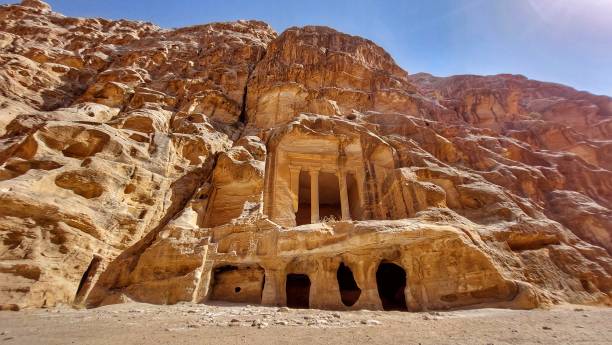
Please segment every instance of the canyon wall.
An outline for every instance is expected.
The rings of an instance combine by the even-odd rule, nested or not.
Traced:
[[[262,21],[243,21],[210,24],[169,30],[144,22],[64,17],[39,0],[27,0],[0,8],[0,309],[43,307],[64,303],[91,307],[133,300],[161,304],[214,300],[335,309],[421,310],[487,306],[533,308],[561,302],[611,305],[612,282],[612,99],[515,75],[437,77],[422,73],[410,75],[396,64],[388,53],[371,41],[323,27],[292,27],[279,34]]]

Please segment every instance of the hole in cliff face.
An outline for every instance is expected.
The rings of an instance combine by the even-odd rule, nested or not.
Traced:
[[[320,172],[319,177],[319,216],[321,220],[334,218],[332,219],[341,220],[341,209],[339,185],[338,179],[336,175],[332,173]]]
[[[376,273],[376,278],[378,291],[382,304],[384,310],[395,310],[406,311],[407,309],[404,292],[406,285],[406,274],[403,268],[393,263],[381,262]]]
[[[309,301],[310,287],[311,283],[309,277],[304,274],[287,274],[286,285],[287,306],[291,308],[300,308],[305,309],[309,308]]]
[[[310,190],[310,176],[308,171],[302,170],[299,175],[299,198],[298,209],[296,213],[296,225],[310,224],[311,217]]]
[[[593,288],[592,288],[590,283],[589,282],[589,281],[583,279],[581,280],[580,281],[582,286],[584,290],[590,293],[591,293],[595,292]]]
[[[361,289],[358,286],[354,278],[354,276],[350,268],[342,263],[338,266],[337,274],[337,278],[339,286],[340,293],[343,304],[347,306],[351,306],[355,304],[359,298],[361,293]]]
[[[83,274],[78,286],[75,296],[75,302],[79,302],[84,296],[87,292],[100,266],[101,258],[97,256],[94,256],[87,269]]]
[[[257,265],[247,266],[241,266],[225,265],[216,268],[213,272],[212,290],[210,300],[225,301],[239,303],[252,303],[257,304],[261,303],[265,274],[264,269]]]

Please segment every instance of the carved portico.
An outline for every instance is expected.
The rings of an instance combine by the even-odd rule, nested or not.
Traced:
[[[332,219],[345,220],[384,219],[385,211],[381,204],[381,187],[388,174],[393,168],[393,150],[387,145],[382,144],[377,137],[361,128],[328,128],[317,132],[292,124],[271,134],[269,142],[264,197],[264,212],[274,222],[285,227],[316,223]],[[362,143],[368,143],[365,148]]]
[[[270,189],[268,200],[275,200],[266,209],[271,219],[281,225],[286,226],[295,226],[298,212],[306,212],[309,216],[307,221],[301,223],[317,223],[324,218],[328,219],[332,217],[338,220],[349,220],[354,217],[359,218],[361,214],[351,215],[350,209],[362,210],[364,202],[362,189],[365,184],[363,155],[359,141],[355,139],[351,140],[343,136],[307,136],[290,133],[281,139],[275,150],[275,154],[271,169],[272,175],[267,182]],[[349,198],[349,187],[347,183],[349,174],[352,182],[353,198]],[[309,206],[309,210],[299,209]]]

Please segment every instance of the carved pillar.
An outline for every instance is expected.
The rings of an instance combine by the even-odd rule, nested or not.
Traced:
[[[311,190],[311,224],[319,223],[319,179],[318,181],[319,173],[319,168],[311,168],[309,172],[310,172],[311,184],[310,186]]]
[[[362,208],[365,204],[365,200],[366,201],[364,194],[365,179],[365,175],[363,171],[363,169],[358,169],[355,174],[356,180],[356,185],[359,197],[360,205]]]
[[[196,287],[194,290],[192,297],[192,302],[201,303],[208,300],[210,296],[212,276],[214,264],[213,255],[212,253],[216,253],[217,248],[217,244],[209,244],[207,240],[206,243],[203,247],[202,254],[202,264],[199,270],[199,277],[196,276]]]
[[[340,292],[337,277],[337,268],[339,263],[337,258],[325,257],[315,259],[309,264],[312,269],[308,274],[309,278],[311,279],[310,298],[310,308],[319,309],[346,309],[340,298]]]
[[[376,273],[378,266],[379,258],[375,256],[361,256],[350,261],[350,267],[353,271],[354,277],[358,286],[361,290],[361,294],[353,309],[361,309],[382,310],[382,303],[379,295],[376,277]]]
[[[290,187],[293,209],[293,213],[297,212],[298,208],[299,198],[299,179],[301,167],[291,166],[289,167],[290,173]]]
[[[341,206],[342,220],[349,220],[351,219],[348,195],[346,179],[346,173],[343,169],[337,172],[338,177],[340,196]]]
[[[261,304],[266,305],[282,305],[281,290],[282,275],[282,271],[277,269],[266,269],[265,274],[265,281],[262,293],[262,299]]]

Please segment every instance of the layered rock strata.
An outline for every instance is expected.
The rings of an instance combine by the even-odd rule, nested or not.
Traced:
[[[322,27],[289,28],[279,35],[261,21],[237,21],[166,30],[149,23],[64,17],[39,0],[27,0],[18,5],[0,5],[0,277],[0,304],[3,308],[44,307],[66,302],[91,307],[131,300],[162,304],[216,300],[333,309],[422,310],[488,306],[532,308],[563,302],[610,305],[612,295],[612,99],[515,75],[435,77],[427,74],[408,75],[384,50],[371,41]]]

